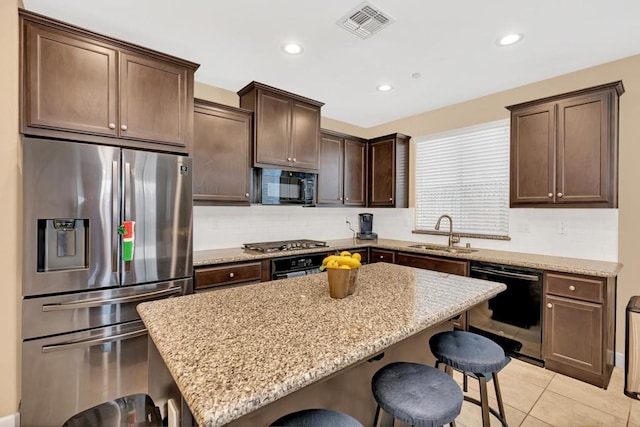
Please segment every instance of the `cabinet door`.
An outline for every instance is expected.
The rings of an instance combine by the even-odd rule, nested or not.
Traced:
[[[188,96],[187,70],[183,68],[161,60],[142,56],[131,53],[121,53],[120,58],[120,138],[153,141],[183,147],[187,145],[188,118],[192,116],[188,109]]]
[[[194,183],[194,200],[236,204],[249,204],[251,129],[251,114],[204,105],[196,104],[194,120],[193,175]]]
[[[369,206],[394,206],[395,174],[395,151],[394,149],[395,139],[390,139],[370,144],[370,174],[369,197]]]
[[[371,249],[371,256],[370,261],[371,263],[380,262],[395,263],[395,252],[377,249]]]
[[[564,365],[570,368],[575,368],[599,375],[602,373],[603,355],[602,343],[603,339],[603,305],[548,295],[545,298],[543,343],[545,360],[552,363],[554,368],[558,368],[553,362],[560,363],[559,373]]]
[[[511,125],[511,206],[520,205],[553,203],[555,199],[555,140],[555,104],[549,103],[512,112]]]
[[[292,124],[291,151],[292,167],[297,169],[318,170],[318,160],[320,133],[320,108],[315,106],[300,102],[294,100],[292,104]]]
[[[366,143],[348,139],[344,139],[344,204],[352,206],[365,206],[366,202]]]
[[[614,155],[610,149],[610,139],[611,125],[609,117],[611,95],[609,91],[570,99],[558,103],[558,129],[556,203],[588,203],[592,202],[611,203],[610,193],[612,175],[609,169]]]
[[[116,136],[117,112],[117,80],[116,51],[91,40],[27,22],[25,23],[23,69],[24,77],[24,127],[50,128],[54,129],[110,136]]]
[[[318,203],[328,205],[342,205],[343,201],[343,139],[329,135],[322,135],[320,150],[320,166],[318,180]]]
[[[457,275],[464,276],[468,276],[469,263],[466,261],[461,261],[425,256],[421,256],[402,254],[397,254],[397,264],[435,271]]]
[[[266,167],[274,165],[289,166],[291,157],[290,153],[291,131],[291,100],[284,96],[260,90],[258,92],[258,104],[255,118],[256,122],[256,136],[255,147],[256,153],[255,162],[255,166],[262,166]]]

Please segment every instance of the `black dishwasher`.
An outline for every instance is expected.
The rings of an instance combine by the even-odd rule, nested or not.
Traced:
[[[469,310],[469,331],[486,336],[501,345],[508,355],[542,366],[542,330],[541,323],[543,280],[542,271],[528,268],[524,268],[477,262],[471,262],[470,277],[504,283],[508,288],[496,296],[476,306]]]

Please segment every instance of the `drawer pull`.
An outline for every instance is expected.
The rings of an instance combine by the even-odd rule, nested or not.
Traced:
[[[234,278],[235,276],[236,275],[232,272],[228,274],[230,275],[229,276],[230,278]]]
[[[547,308],[553,308],[553,304],[551,303],[547,303]]]
[[[551,198],[553,197],[553,193],[548,193],[548,197]]]
[[[570,285],[569,288],[570,291],[575,291],[576,289],[577,288],[573,285]]]

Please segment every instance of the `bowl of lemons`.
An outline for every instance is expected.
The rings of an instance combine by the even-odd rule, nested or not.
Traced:
[[[327,274],[329,286],[329,293],[331,298],[341,299],[355,292],[358,269],[361,267],[361,256],[357,253],[352,254],[346,250],[337,255],[331,255],[325,258],[320,269],[327,270]]]

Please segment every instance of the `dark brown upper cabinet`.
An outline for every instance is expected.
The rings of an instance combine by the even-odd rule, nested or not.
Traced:
[[[410,137],[402,134],[398,133],[369,140],[368,169],[368,207],[391,207],[404,208],[408,207],[409,143]]]
[[[251,111],[236,108],[202,100],[196,99],[194,111],[193,177],[194,201],[209,204],[232,205],[249,205],[250,185],[250,171],[252,132],[252,115]]]
[[[511,112],[511,154],[510,207],[617,207],[618,155],[618,121],[619,97],[624,91],[622,81],[612,83],[507,107]]]
[[[366,164],[367,145],[366,140],[351,136],[327,130],[322,130],[321,135],[319,170],[318,181],[318,204],[324,205],[347,206],[366,206]]]
[[[24,10],[20,10],[21,30],[21,132],[26,134],[182,153],[187,153],[193,136],[193,96],[194,74],[199,65],[101,35]]]
[[[286,170],[317,173],[319,165],[320,127],[321,107],[322,103],[287,92],[253,81],[238,92],[241,107],[254,112],[254,135],[253,166],[257,167],[282,169]]]

